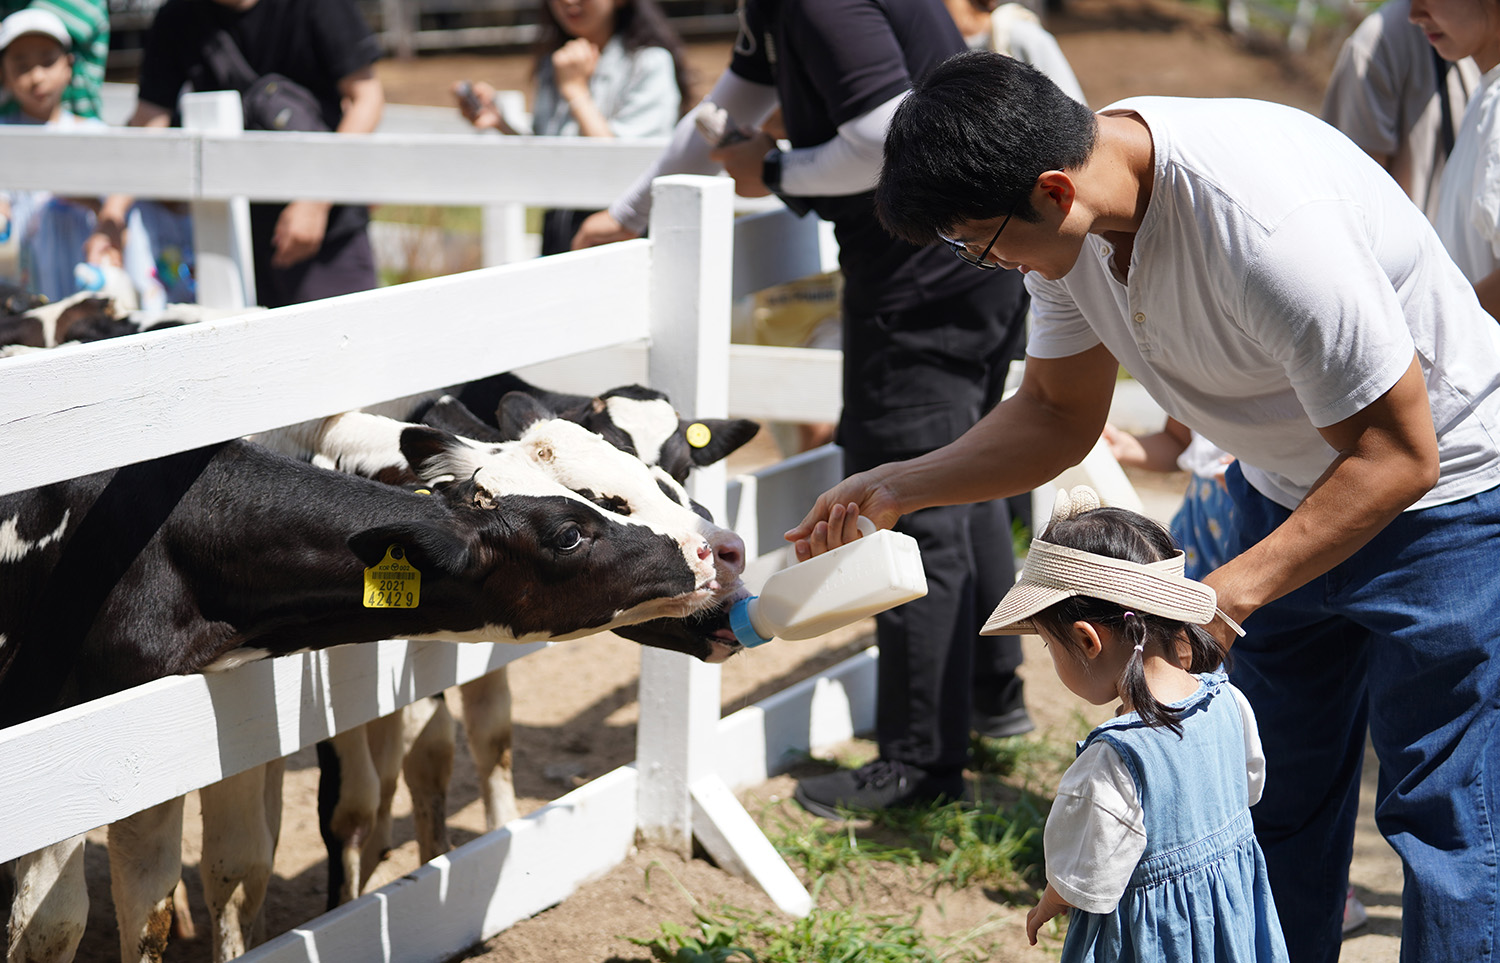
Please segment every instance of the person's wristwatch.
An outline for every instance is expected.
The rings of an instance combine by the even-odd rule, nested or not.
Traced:
[[[773,192],[779,193],[781,187],[782,173],[782,163],[783,153],[778,147],[774,147],[764,155],[762,170],[762,181],[766,188]]]

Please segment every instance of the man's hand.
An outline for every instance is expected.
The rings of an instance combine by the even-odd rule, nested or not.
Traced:
[[[328,216],[332,205],[327,202],[308,200],[297,200],[286,205],[278,219],[272,238],[273,256],[272,265],[284,269],[313,257],[321,248],[327,225]]]
[[[1028,912],[1026,923],[1027,935],[1031,945],[1037,945],[1037,933],[1042,926],[1060,913],[1067,911],[1071,906],[1057,892],[1050,882],[1045,889],[1037,905]]]
[[[748,140],[712,150],[709,155],[710,159],[722,165],[727,173],[734,179],[737,195],[745,197],[762,197],[771,193],[762,180],[762,173],[765,156],[776,144],[769,134],[761,130],[755,130]]]
[[[862,514],[879,528],[886,529],[892,528],[903,513],[893,491],[883,483],[883,465],[870,471],[853,475],[820,496],[799,525],[786,533],[784,537],[793,543],[794,553],[800,562],[848,543],[859,537],[857,521]]]
[[[585,219],[572,241],[571,250],[578,250],[609,243],[638,238],[639,234],[621,225],[608,211],[604,210],[594,213]]]

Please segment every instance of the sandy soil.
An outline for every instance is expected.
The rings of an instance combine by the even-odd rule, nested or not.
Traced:
[[[1316,111],[1333,51],[1325,44],[1299,60],[1251,52],[1218,29],[1216,13],[1159,0],[1070,0],[1068,13],[1051,23],[1095,107],[1136,93],[1257,96]],[[634,646],[610,635],[557,646],[514,665],[517,789],[525,812],[634,758],[638,656]],[[771,909],[759,890],[702,860],[643,850],[563,904],[515,927],[462,957],[492,963],[566,960],[570,963],[628,963],[650,957],[623,937],[653,938],[661,921],[693,922],[689,893],[700,903]],[[286,812],[268,906],[270,932],[280,932],[322,912],[326,869],[315,814],[317,769],[310,749],[292,758],[288,771]],[[1055,954],[1026,948],[1022,926],[1026,907],[1009,906],[982,888],[924,896],[915,880],[881,874],[866,888],[867,909],[902,914],[923,907],[924,925],[949,934],[987,923],[994,959],[1049,960]],[[1358,893],[1370,910],[1371,923],[1345,944],[1343,960],[1370,963],[1398,959],[1401,865],[1374,829],[1371,812],[1375,767],[1370,761],[1353,873]],[[733,660],[723,672],[723,710],[729,714],[870,644],[868,624],[814,642],[765,646]],[[528,88],[529,65],[524,57],[450,56],[379,65],[391,102],[447,104],[447,87],[458,78],[486,79],[502,88]],[[1075,712],[1084,707],[1058,684],[1039,645],[1032,646],[1025,669],[1030,704],[1043,738],[1072,739],[1076,734]],[[88,963],[118,958],[104,847],[92,845],[87,859],[94,898],[89,932],[77,958]],[[483,824],[471,765],[461,749],[451,799],[451,841],[459,845],[479,833]],[[743,795],[749,812],[776,819],[799,811],[788,799],[795,773],[753,788]],[[197,797],[189,798],[186,874],[199,926],[206,922],[197,881]],[[691,55],[704,89],[727,62],[728,44],[695,44]],[[1181,481],[1143,478],[1154,512],[1168,515]],[[387,882],[416,867],[415,844],[408,841],[380,869],[375,882]],[[208,947],[202,941],[173,943],[168,961],[208,960]],[[397,801],[397,839],[411,840],[410,810],[403,787]],[[736,468],[770,455],[760,441]],[[870,752],[866,744],[848,747],[849,752]],[[103,830],[90,836],[102,845]]]

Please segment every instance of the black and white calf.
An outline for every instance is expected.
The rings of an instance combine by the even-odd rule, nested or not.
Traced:
[[[482,638],[488,641],[566,639],[638,621],[684,616],[721,605],[728,593],[696,518],[661,495],[650,472],[574,424],[539,424],[520,442],[479,450],[439,431],[407,427],[399,445],[433,494],[418,494],[297,462],[245,442],[231,442],[0,498],[0,727],[169,674],[192,672],[259,656],[385,638]],[[81,861],[72,859],[62,856],[39,854],[21,862],[11,921],[11,958],[70,959],[75,945],[57,936],[81,929],[81,920],[43,918],[49,906],[79,906]],[[550,468],[560,453],[592,449],[617,475],[636,474],[635,489],[658,492],[640,518],[618,514],[558,482]],[[164,918],[181,863],[157,853],[153,877],[137,876],[113,887],[131,894],[134,917],[121,921],[122,951],[127,959],[151,958],[149,943],[164,940]],[[391,560],[408,564],[421,593],[399,599],[410,607],[370,607],[365,572]],[[57,899],[21,901],[37,891],[29,873],[56,876]],[[239,905],[236,920],[253,921],[258,907]]]
[[[324,788],[320,793],[320,822],[329,852],[329,908],[356,897],[392,842],[390,809],[398,770],[405,774],[412,798],[419,855],[424,862],[448,849],[444,818],[454,745],[453,719],[442,696],[338,736],[318,748]],[[680,486],[691,467],[723,458],[755,435],[757,423],[741,419],[682,420],[662,393],[637,386],[618,388],[594,398],[545,391],[507,374],[455,389],[489,410],[487,422],[450,394],[412,410],[427,423],[483,444],[521,436],[535,424],[557,416],[577,421],[653,467],[659,488],[674,501],[701,514],[725,584],[737,580],[744,564],[742,540],[718,527]],[[487,829],[495,829],[518,816],[512,766],[511,698],[506,668],[459,686],[466,735],[479,779]],[[393,441],[400,429],[392,422],[363,413],[352,413],[299,426],[280,437],[289,450],[314,458],[314,462],[400,485],[412,481]],[[664,619],[615,631],[642,644],[673,649],[716,661],[715,648],[733,640],[725,605],[691,618]],[[635,511],[630,493],[615,489],[603,465],[578,462],[568,481],[621,510]]]

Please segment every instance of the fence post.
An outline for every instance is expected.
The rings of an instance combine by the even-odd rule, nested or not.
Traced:
[[[811,897],[715,771],[714,758],[720,714],[720,668],[671,651],[642,649],[637,759],[639,773],[638,828],[644,838],[688,855],[695,834],[718,864],[759,884],[784,912],[802,916],[811,910]],[[647,367],[649,384],[668,393],[679,410],[697,417],[725,417],[728,405],[728,359],[733,241],[733,194],[727,179],[677,174],[654,181],[650,229],[653,257],[650,291],[652,331]],[[697,469],[689,487],[694,497],[719,519],[726,518],[726,479],[723,464]]]
[[[724,417],[727,412],[727,366],[732,238],[732,186],[727,180],[694,176],[670,176],[654,182],[650,236],[653,242],[651,297],[652,336],[647,368],[649,385],[668,393],[677,409],[698,417]],[[664,650],[642,649],[637,759],[640,770],[639,825],[646,838],[687,854],[691,845],[690,785],[695,776],[711,771],[712,744],[719,720],[720,676],[718,667]],[[693,496],[719,519],[724,518],[725,475],[722,464],[698,469],[689,484]]]
[[[197,302],[206,306],[232,308],[249,306],[257,303],[251,249],[248,201],[240,196],[226,201],[194,199],[191,204],[195,253]],[[239,93],[230,91],[186,93],[181,99],[182,124],[185,129],[201,132],[230,133],[243,131],[243,113]],[[201,151],[198,174],[201,183]],[[200,189],[194,184],[194,195]]]

